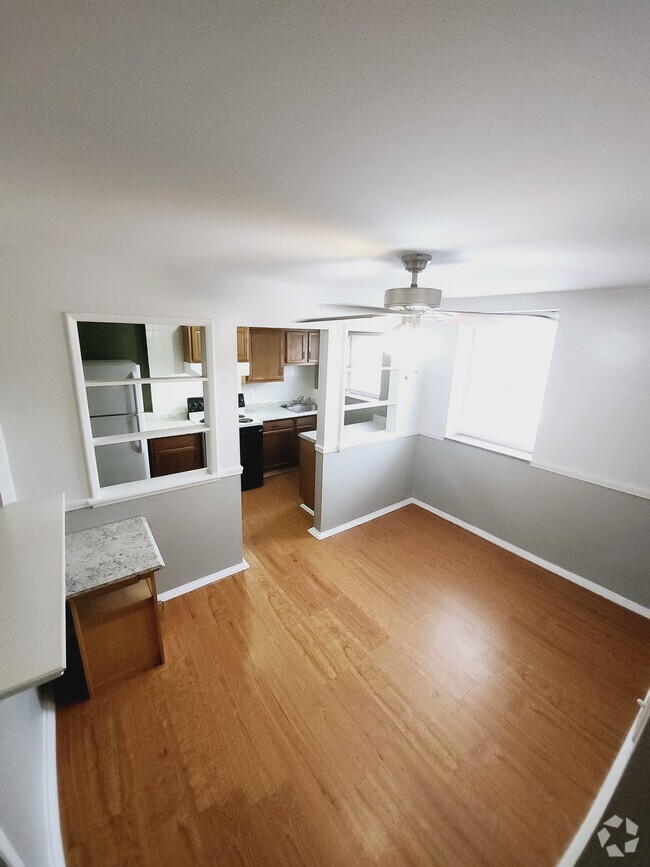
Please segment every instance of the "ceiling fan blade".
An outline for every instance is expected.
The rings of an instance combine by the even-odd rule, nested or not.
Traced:
[[[382,315],[388,315],[389,311],[384,310],[380,313],[373,313],[351,314],[342,316],[330,317],[323,316],[323,317],[295,320],[297,323],[312,323],[332,321],[342,321],[356,319],[361,319],[378,317]]]
[[[441,324],[457,325],[462,324],[472,325],[474,324],[501,323],[511,320],[513,318],[529,318],[533,317],[537,318],[556,319],[559,311],[504,311],[494,312],[472,311],[455,311],[441,308],[440,313],[450,314],[449,316],[439,320],[435,320],[435,314],[432,315],[433,320]],[[427,314],[424,314],[424,318],[427,318]]]
[[[385,308],[356,305],[340,304],[336,305],[332,304],[322,306],[338,310],[347,308],[351,311],[346,315],[342,315],[330,317],[324,316],[316,318],[297,320],[296,321],[305,323],[314,322],[366,318],[384,315],[389,315],[393,312]]]

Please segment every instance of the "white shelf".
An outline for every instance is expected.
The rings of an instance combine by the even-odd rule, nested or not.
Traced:
[[[44,502],[12,504],[0,509],[0,652],[0,698],[49,681],[63,673],[66,663],[65,640],[65,590],[64,505],[62,496]]]
[[[196,375],[180,375],[176,376],[157,377],[139,378],[132,378],[116,380],[84,380],[84,385],[86,388],[118,386],[131,386],[139,384],[159,384],[163,383],[184,384],[191,382],[208,382],[208,377]]]
[[[133,442],[164,437],[178,436],[190,434],[202,433],[212,430],[208,425],[198,425],[190,422],[187,426],[179,427],[173,427],[147,431],[136,432],[129,434],[121,434],[109,435],[101,437],[93,437],[92,442],[94,446],[99,446],[124,443]]]
[[[383,400],[369,400],[353,404],[344,404],[344,412],[365,409],[387,406],[397,405],[395,401]]]
[[[399,367],[391,366],[387,366],[368,365],[364,366],[345,367],[347,372],[354,371],[363,370],[388,371],[399,370]]]

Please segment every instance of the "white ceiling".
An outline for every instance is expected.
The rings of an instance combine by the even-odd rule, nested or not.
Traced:
[[[217,271],[240,265],[274,280],[331,286],[332,300],[381,301],[381,289],[403,282],[396,250],[441,251],[441,265],[423,282],[443,289],[448,297],[650,283],[650,3],[646,0],[240,0],[160,0],[156,2],[65,0],[2,0],[0,72],[0,241],[27,246],[55,246],[103,255],[132,256],[159,263]]]

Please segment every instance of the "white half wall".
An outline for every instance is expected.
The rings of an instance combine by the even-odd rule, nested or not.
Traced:
[[[317,484],[314,526],[321,533],[402,501],[410,497],[412,493],[417,437],[410,436],[330,453],[317,454],[317,467],[322,466],[320,489]]]
[[[242,563],[241,489],[239,476],[231,476],[216,481],[98,508],[88,508],[71,511],[66,514],[66,532],[72,532],[141,515],[146,517],[166,565],[155,575],[158,593],[164,593]]]
[[[0,861],[4,855],[10,867],[58,867],[64,867],[59,821],[56,770],[54,707],[37,689],[30,689],[0,701]]]

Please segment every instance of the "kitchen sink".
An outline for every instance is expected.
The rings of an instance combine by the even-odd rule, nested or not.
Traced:
[[[296,413],[300,413],[313,411],[317,411],[317,404],[292,404],[285,407],[289,410]]]

